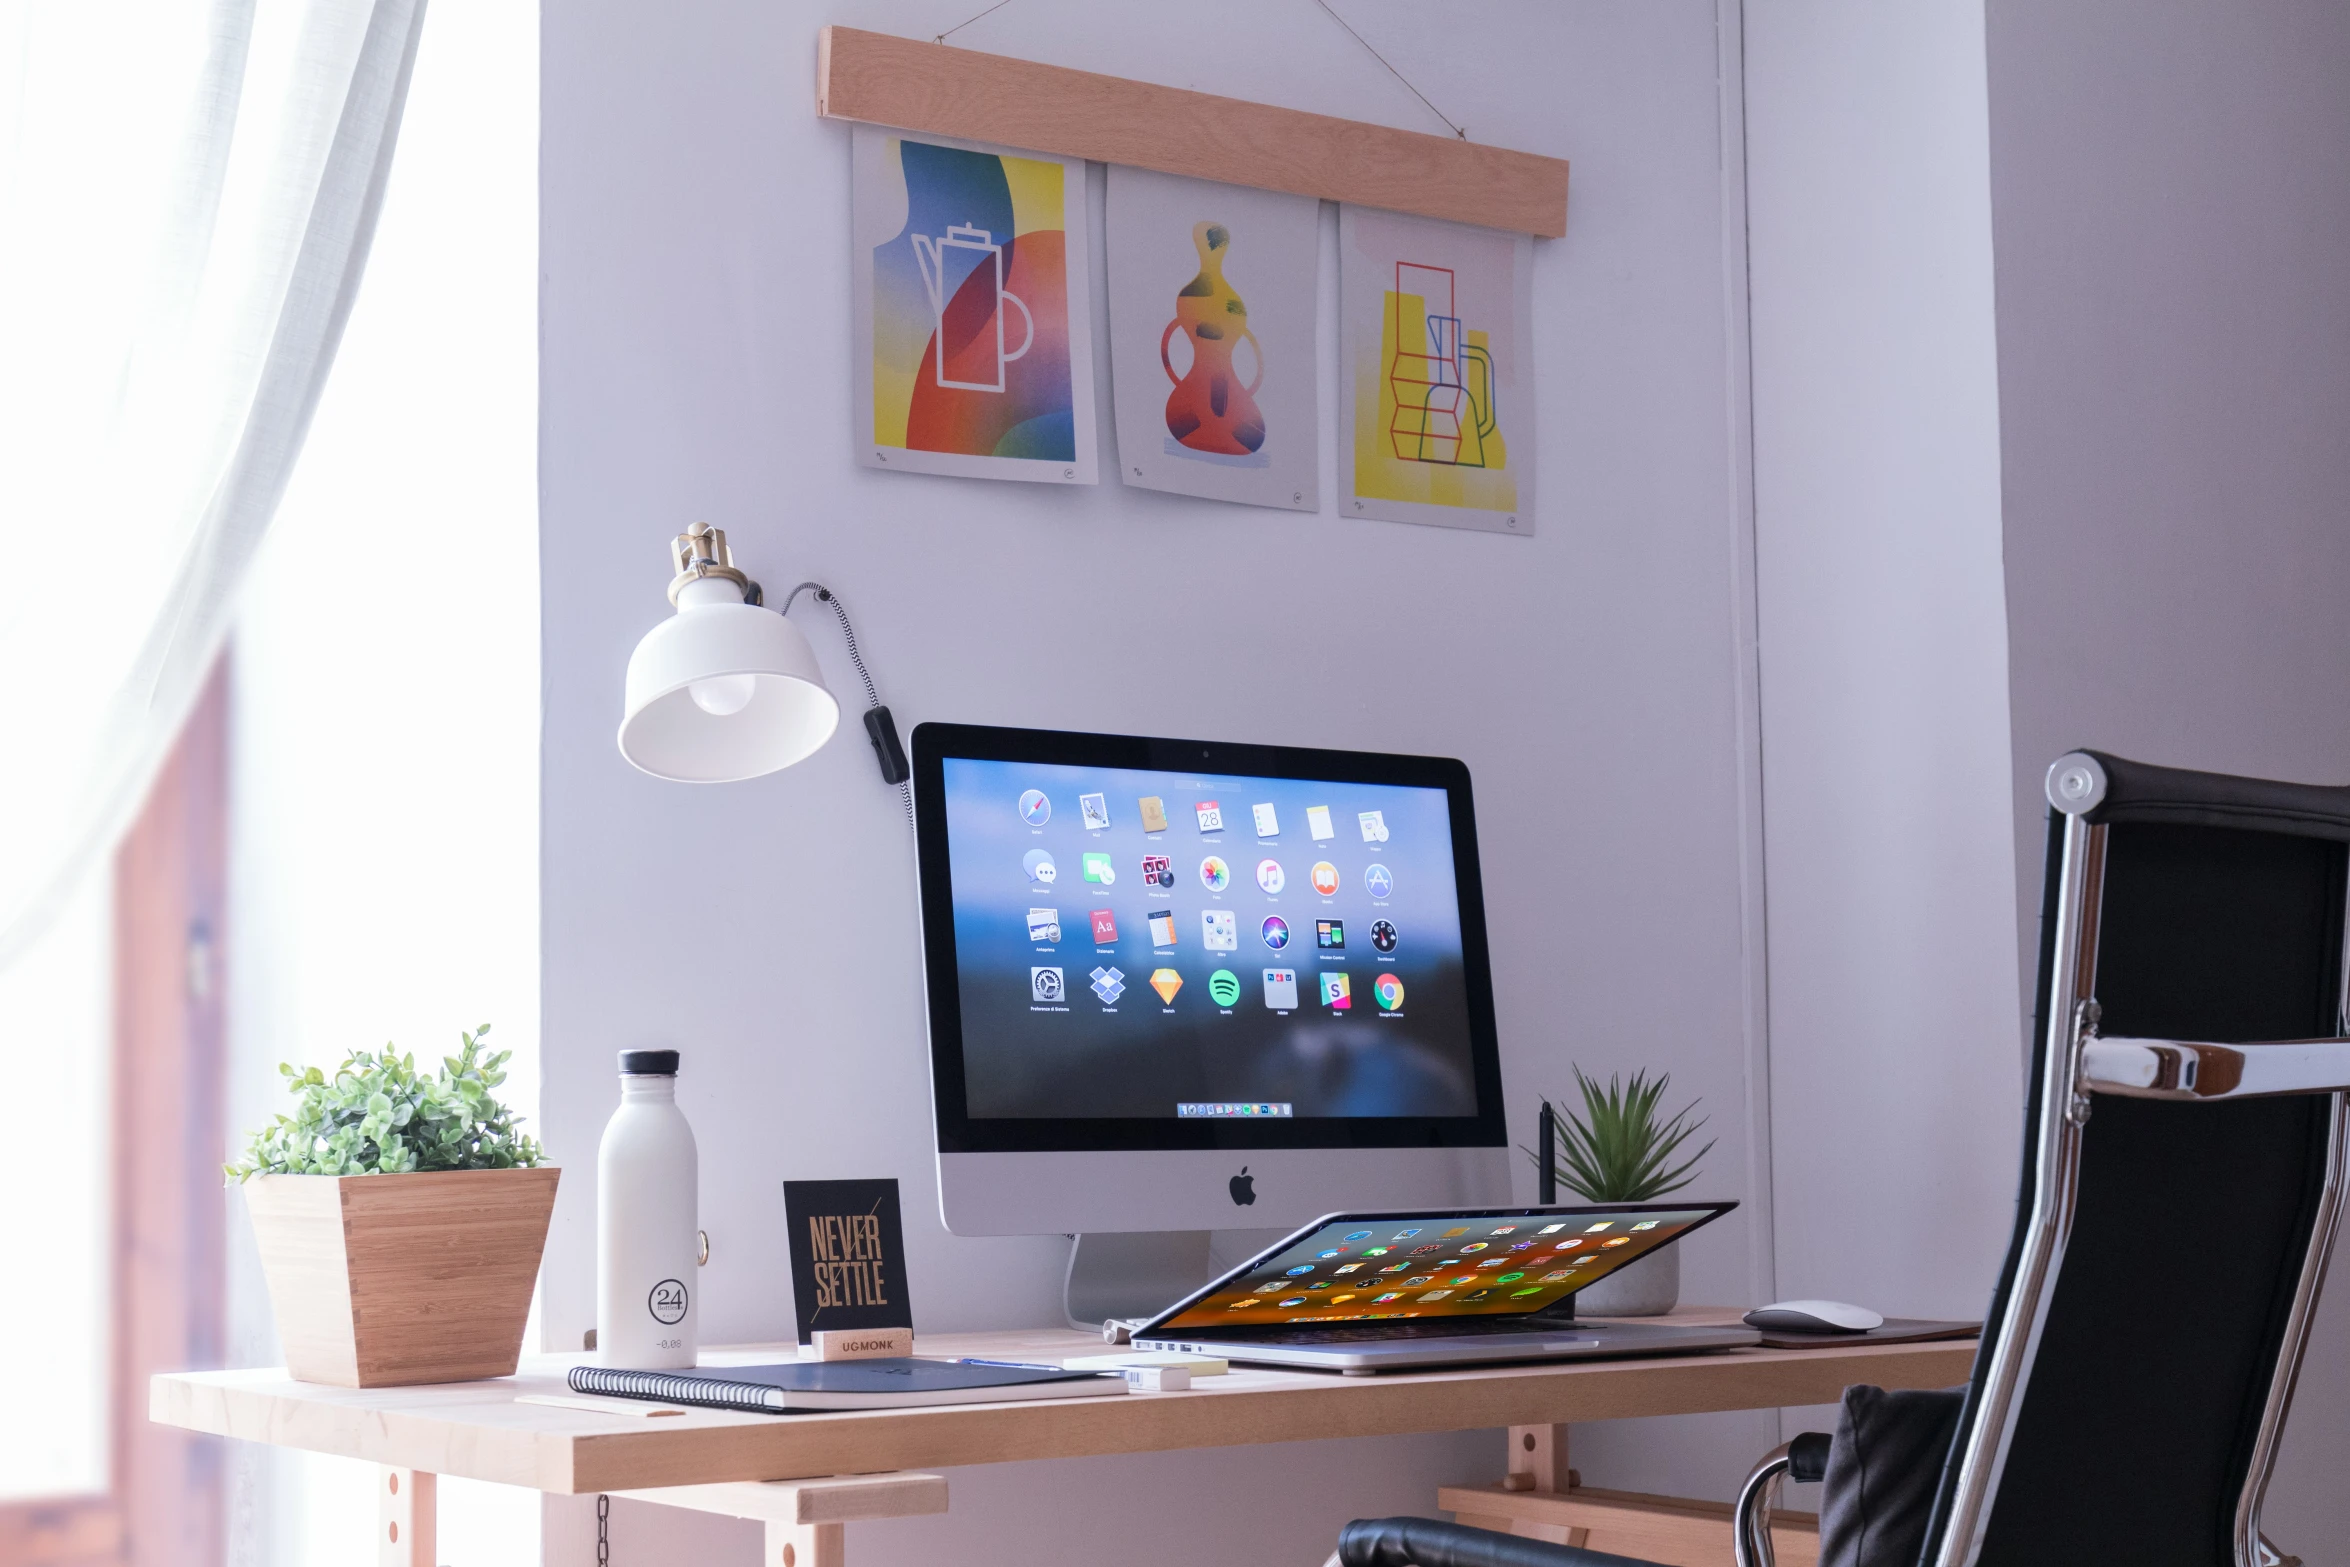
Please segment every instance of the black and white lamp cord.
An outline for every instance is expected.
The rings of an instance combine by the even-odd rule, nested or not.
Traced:
[[[885,782],[899,787],[910,826],[914,819],[909,767],[890,710],[879,701],[876,687],[861,655],[850,618],[839,596],[823,584],[806,580],[792,589],[777,612],[786,615],[802,593],[813,593],[818,602],[830,607],[838,621],[849,658],[859,678],[869,703],[863,722]],[[759,589],[754,584],[745,601],[756,603],[764,601]]]

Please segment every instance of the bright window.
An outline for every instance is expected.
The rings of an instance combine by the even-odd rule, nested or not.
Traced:
[[[14,1286],[0,1290],[0,1342],[17,1346],[0,1432],[0,1500],[105,1491],[108,1481],[108,1281],[112,1226],[108,1172],[111,1143],[107,1093],[111,1052],[111,862],[104,862],[44,938],[0,974],[0,1075],[18,1109],[0,1143],[0,1192],[41,1194],[38,1201],[9,1203],[4,1227]]]
[[[517,1051],[507,1091],[535,1127],[538,1002],[537,924],[538,608],[536,464],[537,6],[530,0],[470,0],[429,10],[369,268],[304,452],[245,597],[233,648],[230,1121],[242,1130],[282,1107],[279,1061],[331,1064],[349,1050],[395,1043],[423,1063],[455,1050],[460,1029],[491,1022],[490,1043]],[[375,1559],[373,1466],[240,1444],[231,1561],[261,1567],[358,1567]],[[441,1562],[461,1567],[536,1561],[539,1501],[532,1491],[443,1481]],[[232,1359],[244,1365],[280,1358],[242,1209],[230,1214]]]

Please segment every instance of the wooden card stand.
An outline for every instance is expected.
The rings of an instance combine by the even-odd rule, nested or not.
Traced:
[[[811,1336],[812,1358],[825,1362],[910,1356],[913,1351],[913,1333],[909,1327],[835,1330],[815,1330]]]

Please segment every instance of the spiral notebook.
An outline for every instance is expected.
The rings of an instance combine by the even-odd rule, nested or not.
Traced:
[[[578,1365],[568,1372],[568,1385],[576,1392],[763,1413],[814,1412],[1116,1395],[1127,1392],[1125,1379],[1114,1374],[1046,1367],[901,1357],[829,1362],[804,1361],[767,1365],[715,1367],[688,1372],[635,1371]]]

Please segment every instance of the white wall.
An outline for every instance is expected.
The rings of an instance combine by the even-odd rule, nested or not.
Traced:
[[[1759,1187],[1749,904],[1756,846],[1740,836],[1753,775],[1739,748],[1742,503],[1738,475],[1740,222],[1726,223],[1716,12],[1711,0],[1348,11],[1474,137],[1575,159],[1569,237],[1539,246],[1535,290],[1543,509],[1532,540],[1244,510],[1117,488],[1057,490],[862,472],[849,461],[846,129],[812,117],[814,29],[829,20],[923,37],[969,14],[940,0],[811,7],[582,0],[543,21],[544,1130],[568,1178],[544,1277],[549,1341],[573,1345],[590,1322],[592,1156],[621,1046],[672,1043],[686,1052],[680,1094],[704,1147],[706,1340],[777,1338],[790,1331],[781,1180],[886,1173],[903,1183],[918,1325],[938,1329],[1051,1321],[1065,1242],[950,1238],[936,1223],[909,834],[853,729],[802,767],[747,785],[701,791],[632,774],[611,741],[628,649],[664,613],[665,540],[696,517],[727,527],[747,567],[773,584],[815,575],[841,590],[901,724],[933,718],[1444,753],[1467,760],[1477,784],[1505,1076],[1522,1136],[1538,1092],[1565,1090],[1569,1069],[1668,1068],[1720,1137],[1697,1195],[1747,1198]],[[1501,1443],[1490,1433],[968,1472],[949,1522],[872,1531],[879,1559],[1072,1560],[1108,1554],[1133,1562],[1318,1560],[1348,1515],[1432,1508],[1435,1483],[1496,1473]],[[975,47],[1427,130],[1426,112],[1316,8],[1215,3],[1179,11],[1022,0],[957,37]],[[1585,1479],[1725,1497],[1772,1433],[1768,1414],[1578,1428]],[[1767,1281],[1765,1212],[1745,1211],[1691,1241],[1688,1298],[1747,1300]],[[821,656],[846,677],[831,630],[810,622]],[[550,1552],[579,1521],[560,1508]]]
[[[2350,648],[2342,608],[2350,599],[2350,439],[2350,284],[2350,11],[2328,0],[2263,0],[2217,8],[2178,0],[2073,0],[2063,7],[1990,0],[1991,177],[1997,253],[2019,910],[2026,942],[2035,935],[2046,763],[2076,744],[2173,765],[2328,783],[2350,782]],[[2337,1279],[2313,1340],[2268,1509],[2269,1534],[2314,1566],[2350,1563],[2350,1496],[2339,1480],[2350,1451],[2350,1291]]]
[[[1776,2],[1747,8],[1747,62],[1756,493],[1778,1282],[1784,1295],[1862,1299],[1892,1314],[1973,1315],[1992,1290],[2011,1220],[2022,1097],[2015,996],[2005,627],[1981,0],[1888,8],[1848,0],[1830,7]]]
[[[1978,1317],[1994,1286],[2013,1214],[2022,1093],[2017,1020],[1997,403],[1981,0],[1894,7],[1770,1],[1746,7],[1746,110],[1753,338],[1755,512],[1763,747],[1777,1295],[1862,1301],[1892,1315]],[[1785,1430],[1833,1429],[1834,1409],[1788,1411]]]

